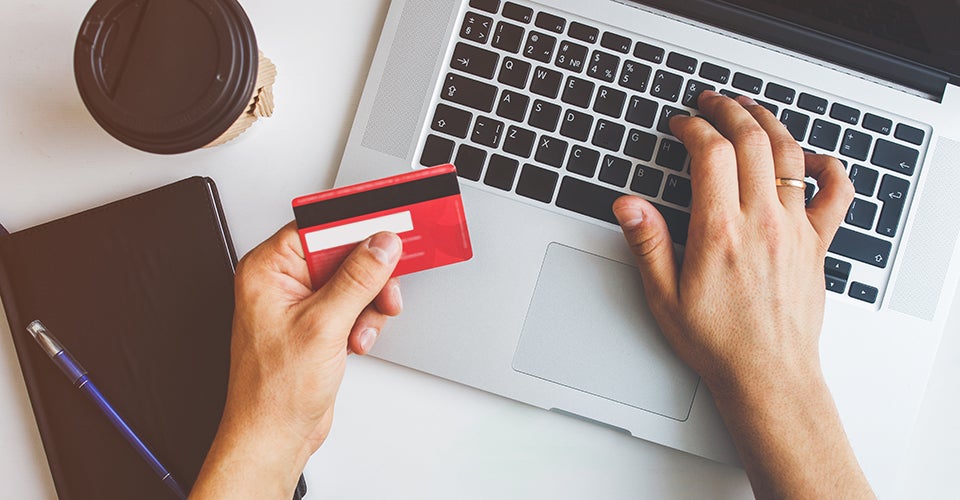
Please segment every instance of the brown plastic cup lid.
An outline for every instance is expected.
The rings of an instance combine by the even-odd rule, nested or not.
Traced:
[[[258,52],[255,34],[247,16],[236,0],[98,0],[89,11],[80,29],[75,49],[75,76],[83,102],[99,124],[114,137],[133,147],[153,153],[174,154],[198,149],[215,140],[233,124],[249,104],[257,78]]]

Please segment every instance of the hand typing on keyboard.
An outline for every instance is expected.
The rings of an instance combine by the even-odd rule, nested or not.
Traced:
[[[691,155],[691,211],[688,237],[682,267],[676,255],[666,221],[654,205],[638,197],[628,196],[615,201],[614,212],[638,260],[647,299],[666,337],[679,356],[701,375],[711,391],[734,440],[757,497],[866,497],[873,496],[849,445],[821,371],[818,349],[825,297],[823,268],[826,252],[853,199],[855,190],[839,161],[828,156],[805,154],[787,129],[772,113],[748,98],[731,99],[707,90],[699,99],[699,109],[708,120],[677,115],[668,123]],[[804,188],[777,184],[779,178],[803,180],[807,175],[816,179],[820,190],[806,207]]]

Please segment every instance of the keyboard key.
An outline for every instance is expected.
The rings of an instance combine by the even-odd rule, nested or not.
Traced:
[[[816,187],[813,183],[809,182],[805,182],[805,192],[804,190],[805,198],[805,205],[809,205],[810,202],[814,196],[816,191]]]
[[[854,231],[845,227],[840,227],[829,249],[832,253],[849,258],[880,268],[886,267],[892,248],[891,242],[883,240]]]
[[[510,126],[504,138],[503,151],[525,158],[529,158],[533,150],[536,138],[536,133],[516,126]]]
[[[856,193],[865,196],[872,196],[876,187],[879,176],[879,172],[875,170],[856,164],[850,170],[850,178],[854,186]]]
[[[877,197],[883,204],[883,208],[877,226],[877,233],[888,237],[892,237],[896,236],[898,227],[905,207],[905,203],[909,188],[909,182],[899,178],[889,175],[885,175],[878,192]]]
[[[601,86],[594,105],[594,111],[614,118],[618,118],[622,115],[627,96],[626,93],[605,86]]]
[[[441,103],[437,107],[431,126],[432,130],[461,138],[466,138],[469,131],[470,123],[472,119],[472,114],[466,111],[451,107]]]
[[[852,264],[830,257],[826,257],[825,260],[824,270],[826,275],[837,277],[843,279],[844,281],[848,279],[852,270]]]
[[[619,85],[637,92],[645,92],[653,69],[646,65],[632,60],[627,60],[624,64],[619,81]]]
[[[674,103],[678,100],[683,84],[683,78],[678,75],[661,70],[659,70],[655,75],[652,86],[651,93],[654,96]]]
[[[421,157],[420,162],[421,166],[432,167],[449,163],[452,157],[454,148],[454,142],[450,140],[432,134],[427,137]]]
[[[895,133],[895,138],[917,145],[922,145],[926,133],[922,130],[905,124],[898,124]]]
[[[552,31],[556,33],[563,33],[566,27],[566,20],[560,17],[544,12],[540,12],[536,18],[535,25],[546,30]]]
[[[825,278],[826,290],[829,291],[840,294],[843,294],[846,288],[846,280],[841,279],[830,275],[826,275]]]
[[[715,90],[714,86],[691,79],[687,83],[684,90],[682,101],[682,105],[695,109],[699,109],[698,101],[702,93],[707,90]]]
[[[632,179],[630,189],[636,192],[647,196],[654,199],[658,196],[664,175],[662,171],[645,165],[640,164],[637,167]]]
[[[865,113],[863,120],[863,127],[869,130],[885,135],[889,135],[893,126],[892,120],[874,115],[870,113]]]
[[[533,165],[525,164],[519,178],[516,189],[518,195],[546,203],[552,202],[554,192],[560,175],[556,172],[544,169]]]
[[[667,66],[673,69],[694,75],[698,63],[697,59],[675,52],[671,52],[667,59]]]
[[[841,131],[840,126],[823,120],[817,119],[814,123],[808,142],[814,146],[829,151],[833,151],[837,145]]]
[[[690,180],[674,175],[669,175],[665,184],[661,198],[665,201],[684,207],[689,207],[692,195]]]
[[[497,154],[493,154],[490,159],[484,179],[484,184],[506,191],[510,191],[512,189],[519,165],[517,161]]]
[[[466,144],[460,146],[454,163],[456,167],[458,176],[474,181],[480,180],[487,153],[483,150]]]
[[[452,68],[484,78],[492,79],[496,71],[499,60],[499,56],[495,53],[467,44],[460,42],[456,45],[450,64]]]
[[[505,57],[501,66],[500,73],[498,78],[498,82],[521,89],[525,87],[532,67],[529,63],[508,57]]]
[[[460,33],[460,37],[480,44],[485,44],[490,35],[493,22],[491,18],[472,12],[467,12],[464,18]]]
[[[514,121],[521,122],[524,120],[529,104],[530,99],[528,96],[506,89],[501,94],[496,114],[501,117],[507,118]]]
[[[796,90],[771,82],[768,84],[764,95],[769,98],[786,104],[793,104],[796,94]]]
[[[845,223],[868,230],[873,227],[873,222],[877,212],[878,208],[876,204],[860,199],[854,199],[849,208],[845,219]]]
[[[878,139],[874,151],[871,161],[873,164],[908,176],[912,176],[916,168],[919,157],[919,151],[882,139]]]
[[[798,99],[798,106],[802,109],[822,115],[826,113],[828,104],[827,100],[822,98],[810,95],[811,94],[801,93]]]
[[[561,108],[557,105],[540,100],[534,102],[532,110],[529,117],[528,124],[540,129],[552,132],[556,130],[560,118]]]
[[[853,282],[850,287],[849,296],[862,301],[872,304],[876,302],[879,293],[878,289],[858,282]]]
[[[620,187],[625,187],[629,178],[632,165],[630,161],[609,155],[605,155],[598,179],[603,182]]]
[[[632,96],[627,110],[626,121],[648,128],[652,128],[658,112],[659,105],[654,101],[637,96]]]
[[[668,168],[675,171],[682,171],[686,163],[688,155],[687,149],[682,143],[665,138],[661,142],[657,155],[656,162],[657,165]]]
[[[601,39],[601,45],[602,47],[622,53],[629,53],[632,43],[629,38],[609,32],[605,32]]]
[[[594,51],[591,61],[588,68],[588,74],[592,77],[608,82],[613,82],[616,78],[618,71],[620,62],[620,58],[616,56],[600,51]]]
[[[619,151],[622,143],[625,132],[625,126],[605,120],[600,119],[597,124],[592,143],[596,146],[613,151]]]
[[[599,29],[576,22],[571,22],[568,32],[569,36],[575,39],[589,43],[595,43],[599,36]]]
[[[776,117],[779,113],[779,107],[771,103],[759,100],[755,100],[759,105],[767,109],[772,114]]]
[[[505,22],[499,22],[494,32],[492,46],[496,48],[514,53],[519,52],[523,43],[523,39],[525,32],[524,28]]]
[[[473,142],[492,148],[497,148],[505,129],[504,123],[484,116],[478,116],[475,124],[471,138]]]
[[[596,172],[597,166],[600,159],[600,152],[579,145],[575,145],[572,149],[568,159],[567,170],[574,173],[588,177],[592,177]]]
[[[473,108],[485,112],[491,112],[495,103],[497,94],[497,88],[491,85],[477,81],[452,73],[448,73],[441,95],[442,99]]]
[[[638,40],[634,49],[634,56],[655,63],[662,63],[665,53],[664,49]]]
[[[515,4],[516,3],[508,2],[504,5],[502,15],[505,17],[525,24],[531,22],[533,15],[533,10],[529,8]]]
[[[872,137],[864,133],[850,129],[849,128],[844,135],[843,142],[840,149],[840,153],[846,156],[863,161],[867,159],[868,154],[872,141]]]
[[[589,138],[593,123],[593,116],[573,110],[568,110],[565,112],[560,131],[561,135],[573,139],[584,142]]]
[[[754,94],[760,94],[764,82],[758,78],[738,72],[734,74],[732,86],[736,88]]]
[[[562,74],[556,71],[542,67],[538,67],[535,71],[530,86],[530,91],[543,96],[551,98],[557,98],[562,81]]]
[[[592,101],[595,83],[572,76],[568,78],[561,100],[565,103],[574,105],[585,109],[589,107]]]
[[[796,141],[803,141],[806,136],[807,128],[810,121],[810,117],[802,113],[788,109],[784,109],[780,121],[784,124]]]
[[[535,31],[530,31],[523,52],[525,56],[541,62],[547,63],[551,61],[557,40],[555,37]]]
[[[742,94],[728,90],[729,89],[720,89],[720,94],[734,100],[741,96],[742,96]]]
[[[500,0],[470,0],[469,7],[475,8],[496,14],[499,10]]]
[[[690,116],[688,111],[683,110],[669,106],[663,106],[660,115],[660,119],[657,128],[657,130],[664,134],[673,135],[669,125],[670,119],[677,115]]]
[[[835,102],[831,108],[830,116],[835,119],[841,121],[854,125],[858,125],[861,112],[854,108]]]
[[[570,71],[578,73],[582,71],[587,57],[588,51],[587,47],[570,42],[564,41],[560,45],[555,63],[558,67],[566,69]]]
[[[653,156],[657,141],[657,136],[637,129],[631,129],[630,133],[627,137],[627,143],[623,152],[631,157],[646,161],[650,161]]]
[[[729,80],[730,74],[730,70],[726,68],[708,62],[704,62],[701,67],[699,75],[704,78],[722,84],[726,84]]]
[[[565,141],[544,135],[540,138],[535,159],[539,163],[559,168],[562,166],[569,144]]]

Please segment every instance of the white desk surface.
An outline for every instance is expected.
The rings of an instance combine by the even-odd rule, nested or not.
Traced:
[[[55,1],[4,0],[0,5],[0,220],[11,230],[21,229],[193,175],[211,176],[217,181],[238,251],[243,254],[293,217],[288,204],[293,197],[331,187],[389,2],[385,0],[286,2],[247,0],[244,5],[257,31],[260,47],[279,66],[275,117],[256,125],[236,142],[218,148],[171,157],[149,155],[126,147],[101,130],[83,107],[72,78],[73,46],[78,27],[92,1]],[[332,435],[308,465],[309,498],[738,498],[751,496],[743,471],[715,463],[373,359],[351,359],[342,388]],[[950,332],[944,340],[913,440],[906,454],[902,486],[894,497],[929,498],[956,497],[955,477],[960,465],[960,331],[960,300],[954,305]],[[54,498],[55,494],[5,319],[0,322],[0,478],[5,498]]]

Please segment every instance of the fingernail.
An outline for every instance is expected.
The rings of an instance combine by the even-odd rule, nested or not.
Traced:
[[[376,235],[369,240],[368,247],[377,260],[384,264],[389,264],[394,261],[396,257],[400,254],[401,248],[401,243],[397,235],[386,233],[382,233]]]
[[[394,299],[399,307],[401,311],[403,307],[403,302],[401,293],[400,288],[397,284],[392,288],[392,292]]]
[[[622,227],[629,230],[637,227],[644,221],[644,215],[641,209],[631,206],[626,206],[624,207],[620,207],[615,213],[616,218]]]
[[[719,95],[716,91],[710,90],[706,90],[701,93],[701,96],[711,97]]]
[[[360,337],[360,344],[364,352],[368,352],[373,346],[377,339],[378,335],[378,331],[373,328],[368,328],[361,332]]]

